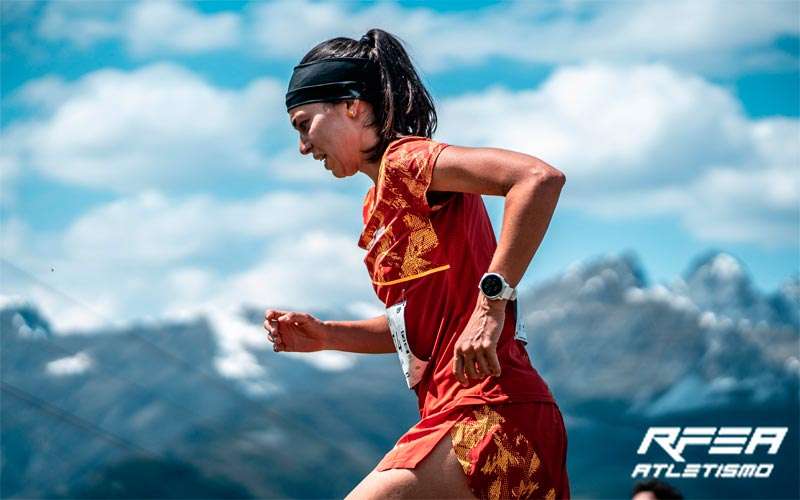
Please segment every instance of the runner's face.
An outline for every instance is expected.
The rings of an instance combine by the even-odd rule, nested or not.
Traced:
[[[331,171],[333,175],[339,178],[351,176],[358,172],[360,164],[362,160],[360,151],[361,135],[360,126],[357,121],[348,115],[348,106],[344,101],[327,105],[323,103],[311,103],[292,108],[289,112],[289,117],[291,122],[300,135],[299,145],[300,153],[304,155],[311,153],[318,160],[324,159],[325,168]]]

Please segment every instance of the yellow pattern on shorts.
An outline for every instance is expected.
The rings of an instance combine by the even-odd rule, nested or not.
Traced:
[[[488,490],[488,499],[529,498],[540,488],[538,482],[534,480],[534,475],[541,464],[540,459],[525,436],[521,434],[510,436],[499,426],[506,420],[488,405],[483,405],[472,411],[472,417],[456,422],[450,432],[455,454],[466,474],[469,474],[471,464],[468,454],[488,433],[492,433],[492,439],[498,451],[486,458],[480,472],[494,478]],[[526,472],[518,485],[509,484],[510,470],[524,468]],[[551,487],[543,497],[549,500],[555,499],[555,489]]]

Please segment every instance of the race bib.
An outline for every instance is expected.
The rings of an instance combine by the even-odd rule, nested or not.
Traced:
[[[422,378],[429,361],[424,361],[418,358],[412,353],[408,342],[405,323],[405,310],[406,302],[402,301],[386,309],[387,318],[389,326],[400,361],[402,370],[409,389],[413,388]]]
[[[521,309],[519,294],[515,301],[516,321],[516,325],[514,338],[520,340],[527,346],[528,341],[525,329],[524,319],[524,315]]]

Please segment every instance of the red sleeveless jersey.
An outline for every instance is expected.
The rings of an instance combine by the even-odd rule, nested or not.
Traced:
[[[448,144],[417,136],[407,136],[392,142],[382,157],[377,184],[366,193],[363,209],[364,228],[358,244],[367,251],[364,261],[379,299],[385,304],[390,326],[407,384],[417,394],[420,415],[424,422],[449,422],[447,415],[457,407],[476,404],[510,402],[555,402],[545,382],[533,367],[525,347],[527,340],[517,322],[517,301],[508,301],[504,324],[497,348],[501,369],[501,376],[473,380],[464,388],[453,375],[453,355],[456,341],[468,322],[478,299],[480,277],[487,271],[497,245],[489,216],[480,195],[454,192],[427,192],[437,157]]]

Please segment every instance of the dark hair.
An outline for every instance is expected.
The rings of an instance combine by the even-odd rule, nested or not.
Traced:
[[[632,497],[641,492],[646,491],[652,492],[658,500],[683,500],[683,495],[674,487],[665,482],[654,479],[646,481],[641,481],[635,484],[630,496]]]
[[[332,38],[317,45],[304,56],[300,64],[333,57],[367,57],[378,65],[380,73],[380,90],[372,97],[365,99],[372,105],[374,112],[374,120],[366,125],[376,129],[379,140],[375,147],[363,152],[370,154],[368,161],[379,161],[390,142],[396,139],[398,135],[413,135],[431,138],[437,126],[437,117],[432,98],[423,84],[399,38],[381,29],[372,28],[358,41],[344,37]]]

